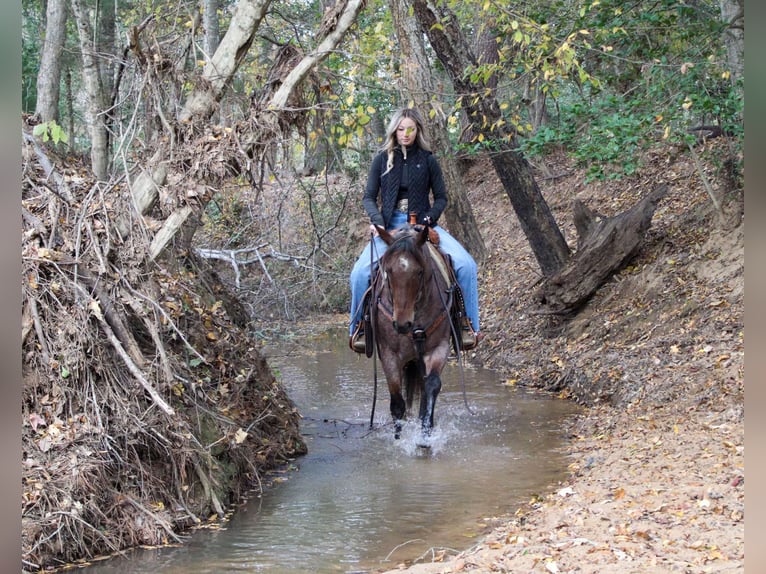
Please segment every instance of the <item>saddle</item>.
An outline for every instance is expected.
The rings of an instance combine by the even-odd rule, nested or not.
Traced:
[[[429,232],[428,251],[435,265],[444,278],[448,288],[453,294],[450,312],[450,318],[453,327],[451,338],[456,353],[460,350],[469,350],[475,347],[477,342],[475,336],[467,342],[462,335],[463,331],[467,329],[471,333],[473,333],[465,311],[465,305],[462,291],[458,283],[450,256],[438,248],[438,232],[430,228]],[[371,280],[371,284],[365,292],[362,299],[362,318],[350,339],[349,345],[352,350],[358,353],[364,353],[369,359],[373,353],[373,337],[368,336],[372,331],[372,310],[371,305],[376,284],[376,280]],[[377,279],[378,273],[376,268],[371,271],[371,276]],[[435,242],[431,238],[431,232],[436,235]]]

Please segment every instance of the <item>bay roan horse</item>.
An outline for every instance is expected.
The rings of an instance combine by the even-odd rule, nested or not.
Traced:
[[[371,324],[377,349],[390,394],[390,409],[395,425],[395,438],[400,438],[402,420],[411,409],[415,393],[420,395],[419,417],[424,435],[429,435],[434,423],[434,407],[442,385],[440,375],[450,354],[451,320],[449,310],[451,306],[451,289],[445,275],[436,264],[431,253],[436,248],[427,243],[428,227],[405,226],[391,233],[378,226],[379,235],[389,247],[380,258],[373,286]]]

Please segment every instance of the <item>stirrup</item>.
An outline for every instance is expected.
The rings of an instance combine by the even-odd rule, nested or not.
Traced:
[[[460,332],[461,342],[461,350],[471,350],[476,347],[480,339],[477,332],[474,331],[467,317],[464,318],[462,327]]]
[[[363,329],[359,328],[351,336],[349,340],[349,345],[351,349],[355,352],[360,353],[366,353],[366,345],[365,334]]]

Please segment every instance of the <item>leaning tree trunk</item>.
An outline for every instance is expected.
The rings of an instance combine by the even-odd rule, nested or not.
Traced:
[[[35,113],[42,123],[59,120],[59,103],[61,72],[61,57],[65,41],[67,12],[65,0],[48,0],[46,12],[46,21],[45,38],[43,43],[40,66],[37,81],[37,97]]]
[[[448,208],[444,214],[450,231],[478,261],[484,260],[486,254],[486,248],[474,216],[458,167],[458,163],[450,149],[449,139],[446,123],[446,117],[441,104],[434,96],[438,91],[433,80],[431,68],[423,45],[422,34],[417,22],[409,13],[409,3],[405,0],[389,0],[401,52],[410,56],[402,61],[404,94],[413,100],[417,108],[428,113],[432,127],[430,131],[435,149],[440,151],[442,159],[441,163],[450,200]]]
[[[491,154],[491,160],[509,198],[544,276],[549,277],[561,270],[569,258],[569,249],[547,203],[543,197],[526,159],[518,152],[514,134],[505,129],[497,100],[492,97],[484,97],[486,87],[470,81],[465,74],[466,70],[475,67],[476,59],[470,49],[454,15],[444,6],[433,7],[425,0],[413,0],[414,12],[437,55],[450,75],[456,92],[464,95],[463,106],[474,122],[473,128],[480,138],[496,143],[497,150]],[[471,93],[480,96],[472,98]]]
[[[94,42],[88,13],[81,0],[72,0],[72,6],[77,25],[83,65],[83,77],[87,94],[86,112],[87,122],[91,140],[91,164],[94,175],[101,181],[105,181],[107,177],[109,159],[108,154],[108,136],[103,114],[104,108],[104,100],[102,87]]]

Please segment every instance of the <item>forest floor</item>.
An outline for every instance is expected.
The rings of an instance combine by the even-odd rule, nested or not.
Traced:
[[[539,184],[572,248],[576,240],[570,206],[575,197],[607,217],[622,212],[663,182],[671,189],[658,207],[643,246],[628,266],[605,284],[581,312],[566,320],[535,313],[533,299],[538,267],[506,197],[488,164],[473,165],[465,179],[475,214],[482,229],[490,253],[480,272],[482,328],[487,337],[470,358],[500,371],[509,383],[544,389],[588,406],[568,430],[569,476],[545,495],[534,498],[513,516],[491,519],[487,537],[462,552],[428,554],[427,562],[402,564],[388,572],[419,574],[466,572],[630,573],[635,572],[744,572],[744,231],[740,200],[726,190],[725,179],[708,163],[702,172],[687,156],[649,155],[639,175],[618,181],[583,184],[583,175],[563,160],[550,160]],[[726,156],[726,142],[708,142],[714,157]],[[722,202],[720,214],[713,206],[710,191]]]

